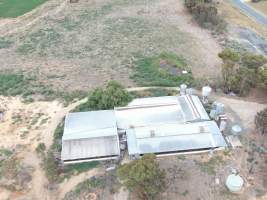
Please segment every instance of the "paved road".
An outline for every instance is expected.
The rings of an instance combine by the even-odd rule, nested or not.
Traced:
[[[267,28],[267,17],[249,6],[243,2],[245,0],[232,0],[232,3],[237,7],[245,14],[251,17],[256,21],[259,23],[260,23],[266,26]]]

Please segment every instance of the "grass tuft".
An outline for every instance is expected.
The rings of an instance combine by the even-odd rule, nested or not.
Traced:
[[[189,68],[188,68],[184,59],[174,54],[170,53],[162,53],[157,56],[140,58],[140,59],[136,61],[135,65],[134,73],[131,78],[135,81],[142,86],[178,86],[183,83],[189,85],[193,82],[193,77],[191,72]],[[188,73],[186,74],[182,73],[185,69]]]

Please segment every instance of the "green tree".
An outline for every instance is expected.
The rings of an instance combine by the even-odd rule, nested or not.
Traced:
[[[243,66],[248,67],[248,68],[258,70],[259,68],[260,67],[267,63],[267,58],[265,56],[251,53],[245,53],[242,57],[241,61],[242,61]]]
[[[238,81],[235,76],[236,72],[237,64],[239,62],[240,58],[239,54],[234,51],[230,49],[226,49],[217,55],[223,60],[223,64],[221,70],[222,74],[223,90],[227,93],[233,90],[232,88],[235,87],[234,83],[238,82]]]
[[[151,154],[145,154],[141,159],[133,161],[127,164],[121,165],[117,171],[118,176],[122,182],[124,186],[128,188],[130,191],[134,192],[138,195],[139,199],[146,200],[151,200],[156,199],[159,195],[166,187],[165,177],[166,175],[165,171],[159,168],[159,164],[157,163],[155,155]]]
[[[267,64],[266,67],[261,68],[258,72],[258,85],[263,88],[267,89]]]
[[[106,109],[113,109],[114,107],[123,106],[127,105],[132,99],[132,97],[129,92],[125,90],[125,89],[122,85],[115,81],[110,81],[105,89],[99,88],[97,88],[89,94],[88,101],[77,108],[75,111],[99,110]]]

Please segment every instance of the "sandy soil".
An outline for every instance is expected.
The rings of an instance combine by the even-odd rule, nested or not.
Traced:
[[[8,191],[3,188],[0,189],[0,197],[4,199],[18,199],[22,197],[27,197],[27,199],[43,199],[47,200],[54,199],[54,195],[58,194],[48,190],[48,182],[44,173],[40,165],[41,161],[39,156],[36,154],[35,149],[39,143],[45,143],[47,149],[52,143],[54,130],[55,130],[58,124],[67,113],[85,100],[80,101],[72,104],[67,107],[63,107],[58,101],[50,102],[37,102],[26,104],[22,102],[20,98],[6,97],[0,97],[0,110],[4,112],[4,117],[0,123],[1,126],[0,135],[2,139],[0,142],[0,148],[15,149],[18,145],[23,146],[18,154],[21,162],[33,167],[34,170],[32,175],[32,179],[29,191],[24,191],[14,198],[14,193]]]

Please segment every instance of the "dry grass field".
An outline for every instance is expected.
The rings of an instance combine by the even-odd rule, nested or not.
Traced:
[[[209,32],[198,27],[194,21],[184,8],[182,1],[170,0],[163,1],[155,0],[144,1],[140,0],[117,0],[81,1],[75,4],[71,4],[66,1],[61,1],[61,5],[52,0],[44,4],[38,11],[40,15],[49,7],[49,15],[45,15],[36,22],[36,13],[34,12],[12,21],[0,21],[1,32],[10,34],[0,37],[0,59],[1,65],[0,70],[18,71],[36,76],[44,84],[52,84],[55,88],[63,90],[73,90],[77,89],[88,90],[93,87],[104,84],[111,79],[116,79],[127,86],[134,85],[133,81],[128,77],[132,74],[135,60],[140,56],[154,56],[164,52],[173,53],[185,59],[186,63],[191,67],[194,75],[216,77],[219,73],[220,60],[217,55],[221,48]]]
[[[248,4],[261,12],[267,16],[267,1],[261,1],[256,3],[248,2]]]

